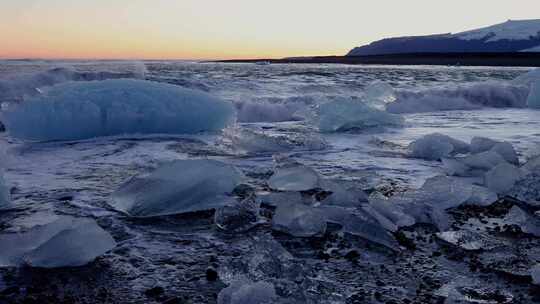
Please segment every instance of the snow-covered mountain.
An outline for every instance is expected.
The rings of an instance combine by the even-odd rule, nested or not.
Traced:
[[[351,56],[414,53],[444,53],[467,52],[519,52],[523,51],[532,52],[540,52],[540,19],[533,20],[510,20],[506,22],[487,27],[454,34],[453,33],[425,36],[416,36],[392,38],[383,39],[364,46],[354,48],[346,55]]]

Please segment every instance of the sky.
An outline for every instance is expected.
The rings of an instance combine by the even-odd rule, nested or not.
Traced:
[[[529,19],[540,18],[540,0],[335,0],[331,1],[313,0],[275,0],[271,1],[253,0],[0,0],[0,58],[107,59],[224,59],[247,58],[277,58],[295,56],[330,55],[343,55],[354,47],[387,37],[455,32],[486,26],[512,19]]]

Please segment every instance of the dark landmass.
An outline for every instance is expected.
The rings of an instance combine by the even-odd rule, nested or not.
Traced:
[[[303,64],[369,64],[392,65],[438,65],[461,66],[503,66],[526,67],[540,67],[540,52],[500,52],[478,53],[418,53],[396,54],[357,56],[327,56],[301,57],[277,59],[251,59],[229,60],[213,61],[224,63],[262,63],[267,62],[273,64],[288,64],[292,63]]]
[[[357,56],[416,53],[420,52],[425,53],[469,53],[473,52],[478,53],[483,53],[487,52],[492,53],[506,53],[517,52],[536,47],[540,45],[540,36],[531,38],[526,40],[502,40],[490,41],[491,36],[487,36],[481,39],[475,39],[467,40],[447,34],[440,35],[390,38],[377,41],[365,46],[357,47],[350,51],[346,56]]]

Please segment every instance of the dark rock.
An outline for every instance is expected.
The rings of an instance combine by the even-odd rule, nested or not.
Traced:
[[[145,291],[145,294],[147,297],[156,298],[160,296],[164,293],[164,291],[163,287],[157,286],[152,288],[151,288]]]
[[[212,282],[217,280],[218,278],[218,272],[211,268],[208,268],[206,271],[206,278],[208,281],[212,281]]]

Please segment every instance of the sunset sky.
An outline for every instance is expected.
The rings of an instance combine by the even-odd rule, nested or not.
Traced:
[[[525,19],[540,18],[540,0],[337,0],[331,1],[309,0],[276,0],[272,1],[244,0],[15,0],[0,0],[0,58],[61,58],[194,59],[257,58],[315,55],[343,55],[353,47],[386,37],[395,36],[455,32],[490,25],[512,19]]]

